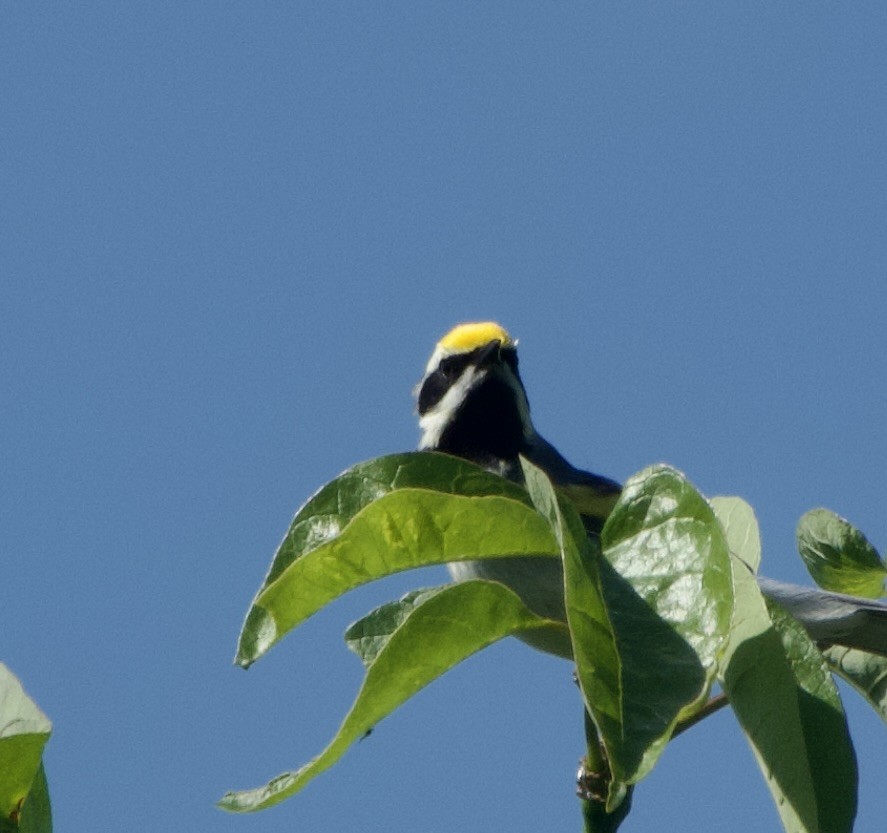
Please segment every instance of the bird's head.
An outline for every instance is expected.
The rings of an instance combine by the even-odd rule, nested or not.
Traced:
[[[419,448],[445,451],[485,464],[498,461],[514,461],[533,431],[526,394],[518,372],[517,343],[502,326],[493,322],[462,323],[449,331],[437,344],[416,391],[422,436]]]

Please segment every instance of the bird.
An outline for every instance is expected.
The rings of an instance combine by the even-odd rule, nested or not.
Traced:
[[[459,323],[438,341],[415,391],[421,436],[419,449],[446,453],[472,462],[493,473],[519,483],[523,482],[521,456],[544,471],[561,494],[575,504],[589,536],[599,536],[606,520],[620,497],[622,486],[616,481],[575,467],[534,428],[528,397],[519,370],[517,343],[503,326],[492,321]],[[878,602],[758,577],[762,593],[788,610],[821,646],[841,645],[887,656],[887,606]],[[523,557],[454,562],[447,565],[453,580],[487,579],[507,585],[537,615],[559,621],[566,621],[561,561],[543,557]],[[519,638],[539,649],[570,659],[571,647],[563,640],[525,635]]]

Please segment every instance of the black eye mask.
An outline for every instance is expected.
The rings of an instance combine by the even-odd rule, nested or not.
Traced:
[[[482,361],[486,364],[490,363],[490,345],[484,345],[470,352],[452,355],[443,358],[436,369],[423,381],[418,398],[418,410],[420,417],[436,406],[450,388],[462,375],[468,366]],[[494,354],[517,374],[517,353],[513,347],[502,347]]]

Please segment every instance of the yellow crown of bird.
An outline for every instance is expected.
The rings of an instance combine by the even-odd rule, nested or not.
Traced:
[[[456,326],[440,339],[438,345],[448,352],[468,352],[494,341],[500,341],[503,346],[513,347],[516,343],[502,326],[495,322],[477,322],[463,323]]]

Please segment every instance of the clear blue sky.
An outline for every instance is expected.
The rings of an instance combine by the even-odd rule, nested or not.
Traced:
[[[763,529],[765,573],[807,582],[792,539],[800,513],[823,504],[849,517],[884,548],[887,386],[887,12],[883,4],[662,4],[495,2],[478,3],[5,3],[0,14],[0,471],[4,625],[1,655],[56,725],[46,758],[58,830],[311,831],[578,831],[572,779],[582,747],[581,709],[566,664],[505,643],[475,658],[417,697],[296,799],[257,817],[229,817],[212,806],[225,789],[253,786],[312,757],[330,738],[359,684],[361,668],[340,640],[345,625],[375,604],[446,574],[407,575],[346,598],[296,632],[246,674],[230,665],[242,616],[296,507],[316,488],[354,461],[414,447],[418,436],[410,393],[438,336],[460,319],[498,318],[519,340],[536,423],[574,462],[620,479],[658,460],[678,465],[705,493],[741,494],[756,507]],[[724,712],[677,741],[638,792],[627,830],[774,831],[779,824],[755,762],[728,714]],[[844,691],[862,770],[859,831],[884,828],[887,732],[854,694]]]

